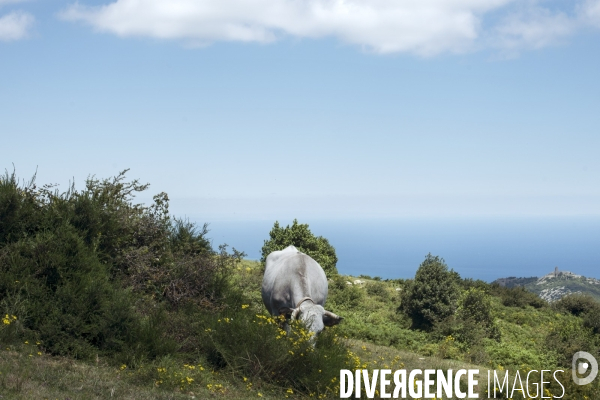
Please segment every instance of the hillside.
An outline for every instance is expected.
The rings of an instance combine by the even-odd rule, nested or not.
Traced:
[[[340,275],[332,268],[328,277],[329,292],[325,308],[343,317],[343,322],[318,334],[315,338],[297,321],[288,332],[282,328],[282,320],[268,315],[261,298],[262,265],[223,245],[213,250],[206,229],[169,216],[167,194],[156,195],[152,206],[133,205],[133,194],[147,188],[136,181],[126,183],[122,174],[111,180],[90,179],[84,190],[61,193],[47,187],[37,188],[33,182],[21,185],[14,175],[5,175],[0,182],[0,399],[58,398],[85,399],[118,397],[131,399],[178,398],[338,398],[340,369],[429,369],[470,368],[530,371],[543,369],[569,369],[575,350],[600,354],[600,304],[585,296],[568,297],[550,304],[522,287],[509,288],[461,277],[438,256],[428,254],[416,270],[414,279],[384,280],[363,275],[357,277]],[[583,388],[567,384],[567,399],[600,398],[600,380]],[[564,274],[563,278],[578,281],[581,277]],[[309,235],[308,225],[297,224]]]
[[[493,282],[498,284],[503,287],[512,288],[520,286],[538,295],[543,299],[549,302],[554,302],[566,295],[575,293],[588,294],[600,302],[600,280],[583,276],[567,271],[561,271],[557,269],[541,277],[533,277],[523,278],[511,277],[498,279]]]
[[[459,338],[410,329],[407,317],[397,311],[401,293],[409,282],[397,280],[384,281],[364,277],[340,276],[330,282],[330,297],[327,307],[345,317],[344,323],[332,329],[338,336],[343,337],[353,360],[349,368],[442,369],[478,368],[482,377],[490,367],[494,369],[528,370],[542,367],[550,369],[562,364],[551,349],[558,346],[563,350],[569,351],[569,344],[561,342],[560,327],[580,327],[579,319],[569,314],[558,314],[548,306],[537,308],[525,303],[521,306],[507,305],[507,300],[521,297],[519,289],[503,289],[491,293],[493,311],[500,331],[498,340],[484,339],[469,345]],[[243,399],[260,398],[269,399],[292,398],[298,399],[313,398],[309,394],[283,387],[261,378],[260,374],[248,375],[213,365],[201,355],[192,363],[176,355],[161,357],[135,365],[116,364],[109,358],[84,361],[51,355],[40,345],[20,341],[0,351],[0,394],[14,399],[47,398],[91,399],[116,398],[137,400],[150,399],[237,398]],[[261,315],[264,311],[260,297],[261,265],[244,259],[232,272],[232,283],[246,294],[247,311]],[[600,386],[595,385],[583,387],[570,387],[565,399],[596,398],[600,393]],[[335,393],[323,393],[321,397],[338,398]],[[480,390],[485,393],[485,379]],[[557,387],[550,387],[552,392],[561,390]],[[466,279],[467,284],[475,283]]]
[[[565,313],[557,314],[553,308],[536,303],[533,295],[520,289],[494,288],[482,282],[464,281],[465,285],[481,284],[490,293],[493,311],[500,334],[500,338],[476,340],[470,344],[458,336],[444,335],[441,331],[429,333],[411,329],[407,317],[397,311],[401,293],[410,281],[370,279],[366,277],[340,276],[330,281],[330,297],[326,307],[345,317],[344,323],[331,330],[340,337],[346,337],[345,345],[352,356],[351,368],[442,369],[479,368],[483,377],[488,369],[518,369],[525,371],[542,367],[552,369],[566,364],[558,359],[556,350],[571,353],[571,346],[578,346],[584,338],[580,318]],[[120,364],[108,357],[87,361],[78,361],[69,357],[58,357],[49,353],[44,346],[21,340],[10,344],[5,341],[0,357],[0,394],[14,399],[47,398],[91,399],[116,398],[137,400],[148,399],[238,398],[243,399],[313,398],[308,393],[289,389],[265,380],[260,374],[248,375],[214,365],[202,355],[197,355],[193,363],[175,354],[144,361],[136,365]],[[265,315],[260,297],[261,267],[257,262],[242,260],[230,275],[232,284],[243,292],[249,307],[244,310],[253,315]],[[567,399],[598,398],[600,385],[569,387]],[[575,328],[578,332],[565,343],[564,328],[568,330]],[[322,397],[338,397],[333,393],[322,393]],[[245,337],[257,332],[241,332]],[[552,392],[561,388],[551,387]]]

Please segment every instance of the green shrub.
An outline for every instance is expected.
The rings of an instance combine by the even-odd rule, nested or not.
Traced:
[[[600,306],[587,311],[583,316],[583,325],[591,329],[595,334],[600,335]]]
[[[335,276],[329,284],[329,290],[327,304],[335,310],[349,310],[358,307],[364,299],[364,291],[358,285],[348,285],[346,277],[339,276]]]
[[[600,304],[593,297],[588,294],[575,293],[563,297],[552,304],[552,308],[560,312],[567,313],[577,316],[582,316],[590,312],[597,312],[600,308]]]
[[[128,335],[128,346],[118,353],[113,356],[120,364],[124,364],[130,367],[135,368],[144,366],[146,362],[159,358],[175,354],[182,348],[182,345],[176,341],[177,335],[170,335],[171,331],[171,316],[162,306],[154,304],[151,309],[146,311],[139,321],[132,328]]]
[[[384,302],[390,299],[390,295],[385,284],[380,282],[371,282],[366,285],[366,290],[369,295],[377,297],[380,301]]]
[[[426,333],[419,331],[414,331],[407,329],[410,325],[410,321],[406,321],[407,317],[400,313],[389,315],[380,313],[376,313],[366,310],[359,310],[355,311],[344,311],[345,319],[337,328],[341,334],[350,338],[358,339],[368,341],[379,345],[390,346],[406,349],[415,349],[419,347],[422,340],[426,340]]]
[[[282,320],[263,314],[258,314],[247,305],[241,304],[236,307],[231,305],[221,312],[211,314],[205,313],[202,325],[204,327],[203,352],[209,355],[209,359],[216,368],[224,368],[237,376],[248,377],[253,381],[260,380],[272,383],[284,388],[289,387],[295,391],[314,395],[335,394],[339,389],[338,377],[340,369],[348,368],[349,362],[348,350],[336,333],[336,328],[327,329],[317,336],[313,347],[311,334],[298,320],[291,324],[291,328],[288,333],[280,327]]]
[[[577,293],[562,297],[562,298],[552,304],[553,309],[560,312],[577,316],[582,318],[583,326],[590,329],[594,334],[600,334],[600,304],[591,296],[587,294],[581,294]]]
[[[492,284],[490,290],[491,294],[501,298],[502,304],[508,307],[517,307],[524,308],[527,306],[531,306],[538,309],[549,306],[547,302],[539,297],[537,294],[530,292],[521,286],[510,288],[501,286],[497,284]]]
[[[0,342],[5,343],[11,343],[15,341],[18,337],[20,328],[20,322],[17,316],[11,313],[2,313],[0,316]]]
[[[491,299],[483,290],[475,288],[471,288],[462,292],[458,301],[457,317],[464,320],[468,319],[472,319],[476,322],[488,326],[493,325],[493,319],[491,313]]]
[[[396,286],[403,286],[407,280],[400,278],[397,279],[384,279],[384,282],[386,282]]]
[[[212,249],[211,244],[206,236],[208,233],[208,224],[205,223],[199,231],[195,224],[185,220],[174,218],[170,237],[172,253],[179,254],[191,255],[193,256],[203,254],[212,254]]]
[[[532,349],[526,348],[519,343],[511,342],[505,342],[487,341],[485,346],[491,360],[491,366],[494,370],[502,367],[506,369],[549,369],[556,365],[556,359],[554,355],[545,354]]]
[[[430,329],[438,322],[443,320],[454,313],[459,295],[458,274],[452,270],[449,271],[447,266],[442,258],[428,254],[416,273],[414,280],[404,290],[401,297],[401,309],[412,319],[414,328]]]
[[[464,353],[468,353],[470,350],[483,345],[485,339],[495,335],[495,339],[499,338],[499,331],[496,326],[492,326],[496,328],[491,332],[472,318],[462,319],[455,316],[450,316],[444,320],[436,323],[431,333],[431,337],[436,340],[440,341],[444,343],[451,339],[453,343],[446,343],[446,345],[450,345],[459,349]]]
[[[468,321],[472,323],[465,323],[465,327],[469,330],[473,329],[482,330],[484,337],[493,338],[498,340],[500,337],[500,332],[495,322],[495,319],[492,313],[491,297],[482,290],[474,287],[472,287],[462,293],[458,301],[458,307],[456,317],[460,320],[466,322]]]
[[[187,302],[191,302],[197,305],[208,306],[221,303],[228,293],[232,268],[239,262],[245,254],[234,249],[232,253],[228,253],[226,245],[220,245],[218,254],[203,252],[196,254],[176,254],[173,260],[166,265],[156,265],[151,263],[138,265],[134,268],[130,268],[127,280],[128,285],[137,291],[164,298],[174,308],[180,307]]]
[[[475,280],[471,278],[465,278],[460,281],[460,285],[464,291],[473,288],[475,288],[483,291],[489,294],[491,285],[488,283],[479,279]]]
[[[41,340],[43,347],[50,353],[90,358],[100,354],[136,359],[151,358],[174,351],[173,341],[166,338],[167,318],[156,313],[163,299],[175,306],[192,297],[215,303],[224,295],[226,256],[214,255],[206,238],[206,226],[198,232],[191,223],[171,220],[168,214],[168,197],[164,192],[154,197],[154,203],[149,207],[133,204],[134,194],[148,188],[137,181],[125,182],[125,171],[114,178],[103,180],[88,178],[84,190],[78,191],[72,186],[62,194],[50,186],[36,187],[34,179],[27,183],[19,183],[14,172],[0,177],[0,310],[17,317],[20,334]],[[140,295],[150,295],[154,300],[153,306],[140,309]]]
[[[572,373],[570,369],[565,369],[564,373],[559,373],[560,386],[554,379],[550,379],[550,383],[545,385],[550,393],[554,396],[555,399],[572,400],[600,399],[600,379],[595,379],[590,384],[582,385],[577,385],[570,377]],[[564,392],[564,397],[557,397],[563,393]],[[551,398],[547,392],[545,395]],[[535,392],[532,388],[532,394]],[[525,374],[521,374],[522,377]]]
[[[600,338],[594,334],[592,328],[585,327],[581,319],[572,317],[567,320],[553,325],[544,342],[546,351],[555,354],[557,359],[558,365],[567,368],[571,367],[572,355],[579,351],[585,351],[596,356],[599,354],[600,346]]]
[[[438,344],[436,353],[433,353],[441,358],[446,359],[459,359],[461,354],[461,348],[457,345],[456,340],[453,336],[450,335],[446,337]]]
[[[443,343],[439,349],[445,358],[458,358],[453,349],[457,348],[464,352],[469,360],[484,360],[489,359],[483,348],[484,339],[500,340],[500,330],[492,314],[491,298],[483,290],[473,287],[464,291],[459,298],[456,314],[449,317],[435,324],[432,335]]]
[[[308,224],[299,224],[295,218],[292,225],[281,228],[277,220],[269,234],[270,239],[265,241],[262,250],[261,262],[264,264],[267,257],[271,252],[281,250],[291,245],[295,246],[299,250],[308,255],[318,262],[329,278],[337,274],[336,263],[337,265],[337,258],[334,247],[330,245],[328,240],[321,236],[314,236],[310,230]]]
[[[129,294],[110,282],[107,266],[99,261],[92,250],[69,224],[63,224],[51,232],[44,232],[4,247],[0,253],[0,302],[5,304],[12,298],[19,297],[23,299],[22,315],[18,316],[22,321],[23,326],[41,339],[47,349],[52,353],[87,358],[95,355],[98,351],[119,352],[125,347],[128,333],[133,327],[136,319]]]

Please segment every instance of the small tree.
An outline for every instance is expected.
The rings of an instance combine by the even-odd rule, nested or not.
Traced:
[[[482,331],[483,336],[491,338],[499,339],[500,335],[499,329],[495,322],[492,311],[491,297],[484,291],[480,289],[472,287],[462,293],[458,302],[457,317],[460,321],[467,322],[471,321],[473,326]]]
[[[297,249],[311,257],[320,264],[328,277],[337,274],[336,263],[337,265],[337,258],[334,247],[329,243],[327,239],[321,236],[314,236],[310,230],[308,224],[299,224],[296,218],[294,220],[292,226],[280,227],[279,222],[275,222],[273,227],[269,234],[270,239],[265,241],[262,250],[261,262],[265,265],[267,257],[271,252],[281,250],[291,245],[295,246]]]
[[[404,292],[402,298],[401,309],[413,320],[413,328],[431,329],[434,324],[446,318],[454,313],[459,295],[458,274],[452,270],[448,270],[447,266],[442,258],[428,254],[416,273],[415,277],[413,281]]]

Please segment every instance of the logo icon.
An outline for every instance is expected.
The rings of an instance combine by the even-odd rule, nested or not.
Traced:
[[[574,383],[578,385],[585,385],[591,383],[596,377],[598,373],[598,364],[596,359],[589,353],[581,351],[574,354],[572,361],[572,374]],[[584,378],[580,378],[577,374],[581,375],[585,374],[590,367],[591,364],[591,370],[588,376]],[[585,359],[585,362],[581,362],[580,359]]]

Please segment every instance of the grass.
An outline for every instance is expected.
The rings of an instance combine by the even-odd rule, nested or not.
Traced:
[[[105,399],[113,398],[128,399],[190,399],[193,395],[174,392],[168,392],[146,385],[141,386],[133,384],[126,377],[127,373],[102,362],[94,365],[63,357],[39,356],[30,356],[22,350],[3,350],[0,354],[0,395],[6,398],[19,399]]]
[[[160,367],[142,368],[135,370],[109,365],[101,359],[94,363],[88,363],[67,358],[34,353],[30,356],[27,348],[21,348],[0,351],[0,398],[13,399],[67,399],[71,400],[82,399],[125,399],[129,400],[148,399],[164,400],[222,398],[249,399],[279,399],[285,396],[285,391],[279,388],[262,385],[258,382],[251,385],[242,378],[237,380],[232,377],[220,376],[218,372],[207,370],[196,373],[183,364],[177,367],[171,362],[165,373],[157,371]],[[191,375],[196,378],[189,384],[185,382],[182,390],[180,377],[168,372],[177,370],[187,373],[183,379]],[[166,382],[158,385],[155,375],[171,375],[177,382]],[[165,381],[170,378],[164,377]]]
[[[394,371],[398,369],[405,369],[408,371],[419,369],[423,371],[427,369],[447,371],[450,370],[456,371],[462,369],[479,369],[479,374],[478,385],[475,386],[475,393],[481,393],[482,397],[487,390],[487,372],[489,368],[484,367],[457,360],[444,359],[433,356],[424,356],[413,352],[391,348],[388,346],[380,346],[366,342],[354,340],[350,340],[349,343],[351,347],[361,359],[365,361],[366,369],[370,370],[377,369],[390,369]],[[466,380],[464,376],[461,380],[463,390],[466,386]],[[444,395],[443,399],[447,399]]]
[[[0,352],[0,396],[16,400],[25,399],[132,399],[206,399],[210,398],[261,399],[301,398],[308,397],[295,393],[289,393],[289,389],[279,387],[258,381],[252,382],[242,376],[235,376],[204,368],[201,372],[199,366],[179,363],[175,360],[164,359],[142,368],[132,369],[122,366],[114,366],[101,359],[91,362],[77,361],[71,358],[52,356],[42,353],[38,355],[38,346],[27,344],[21,344],[9,349],[4,348]],[[423,357],[414,353],[378,345],[358,340],[349,339],[348,344],[351,351],[359,357],[362,365],[369,369],[377,368],[404,369],[446,369],[478,368],[470,364],[453,360],[446,360],[435,357]],[[186,378],[192,377],[193,381],[188,385]],[[485,376],[485,371],[481,370],[481,376]],[[158,378],[162,378],[162,383],[158,384]]]

